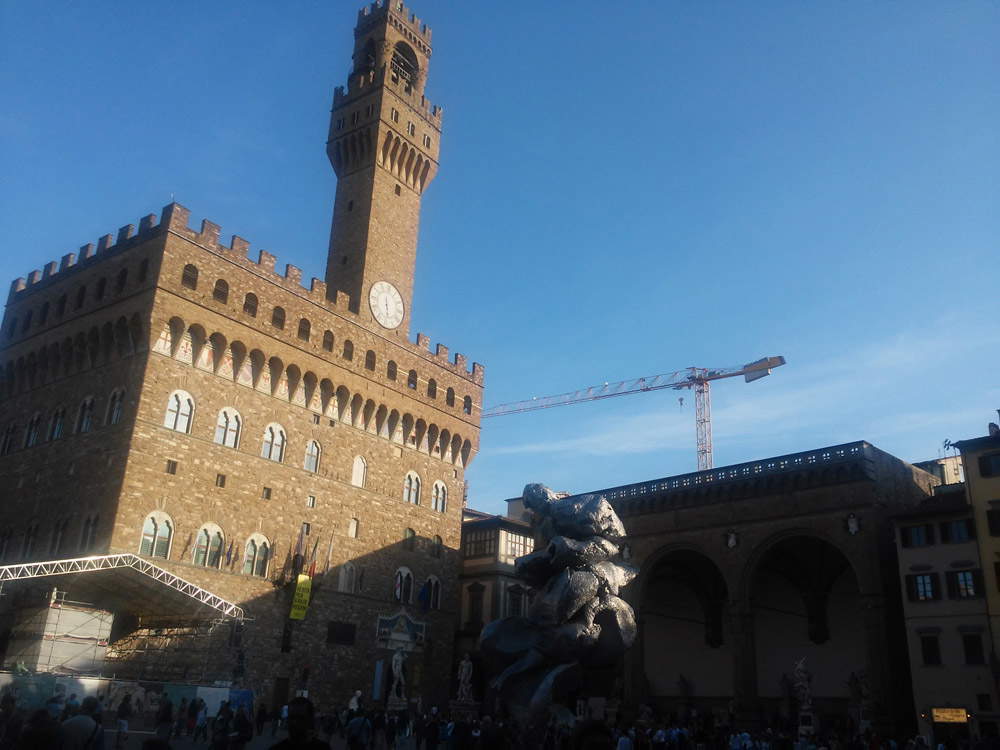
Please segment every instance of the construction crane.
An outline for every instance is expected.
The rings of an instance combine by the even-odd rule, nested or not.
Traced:
[[[679,390],[692,388],[695,393],[696,410],[697,458],[698,471],[713,468],[710,385],[711,381],[743,375],[747,383],[766,377],[773,369],[786,363],[784,356],[764,357],[741,367],[714,369],[691,367],[669,373],[594,386],[571,392],[536,398],[494,406],[484,410],[481,417],[494,417],[550,408],[632,394],[667,389]]]

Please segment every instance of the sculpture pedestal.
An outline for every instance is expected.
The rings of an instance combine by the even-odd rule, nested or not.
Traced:
[[[809,737],[817,733],[816,718],[812,711],[802,711],[799,713],[798,726],[798,736],[801,738]]]
[[[478,719],[480,714],[480,702],[468,701],[451,700],[449,703],[449,710],[452,717],[457,720],[471,720]]]
[[[391,712],[408,711],[409,705],[408,700],[404,697],[390,696],[387,700],[386,709]]]

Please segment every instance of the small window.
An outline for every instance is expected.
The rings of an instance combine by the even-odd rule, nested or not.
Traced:
[[[271,322],[272,326],[280,330],[283,330],[285,326],[285,312],[283,308],[279,307],[273,309]]]
[[[399,112],[395,108],[391,108],[390,115],[390,119],[395,123],[399,123]]]
[[[924,574],[906,576],[907,593],[909,601],[932,601],[940,598],[940,593],[938,589],[938,574],[934,573]]]
[[[314,473],[318,471],[321,451],[319,442],[312,440],[307,443],[303,467],[306,471]]]
[[[255,294],[249,293],[245,296],[243,307],[244,313],[256,318],[258,310],[258,300]]]
[[[265,500],[270,500],[272,497],[272,488],[265,485],[262,489],[261,497]]]
[[[365,486],[367,470],[367,464],[365,459],[361,456],[356,456],[354,459],[352,469],[351,483],[353,486],[362,488]]]
[[[928,546],[934,544],[934,527],[930,524],[904,527],[900,529],[902,546],[905,548]]]
[[[313,494],[306,497],[306,508],[316,508],[316,498]]]
[[[322,346],[325,351],[332,352],[334,348],[334,336],[331,330],[326,330],[323,335]]]
[[[968,665],[978,665],[985,664],[985,656],[981,634],[962,634],[962,640],[965,662]]]
[[[355,518],[351,518],[348,525],[348,537],[353,538],[358,538],[359,534],[359,519]]]
[[[312,421],[314,425],[316,425],[320,424],[321,418],[322,417],[318,414],[313,414],[312,417]]]
[[[63,435],[64,431],[66,410],[62,407],[55,410],[50,418],[48,432],[48,441],[59,439]]]
[[[220,279],[216,281],[213,291],[213,299],[218,302],[224,304],[228,302],[229,290],[229,285],[225,280]]]
[[[357,627],[354,623],[336,622],[329,622],[327,633],[327,644],[332,645],[343,645],[352,646],[355,644]]]
[[[472,415],[473,407],[472,400],[470,396],[465,396],[463,400],[463,412],[468,415]]]
[[[353,360],[354,351],[354,347],[353,343],[349,340],[345,340],[343,346],[342,355],[345,360],[349,361]]]
[[[455,393],[454,389],[449,387],[446,392],[446,404],[450,407],[455,407]]]
[[[120,390],[116,390],[110,395],[106,418],[106,424],[111,425],[117,424],[121,421],[123,408],[124,396],[124,391]]]
[[[145,282],[147,278],[148,274],[149,266],[149,258],[144,258],[140,264],[137,275],[137,283],[141,284]]]
[[[403,537],[403,544],[404,548],[411,551],[414,550],[416,542],[416,536],[415,531],[411,528],[406,528]]]
[[[401,186],[397,184],[394,189],[395,195],[400,196],[401,194]]]
[[[82,434],[90,432],[93,426],[94,404],[93,398],[87,398],[80,405],[77,418],[76,429],[76,434]]]
[[[447,489],[444,483],[439,480],[432,485],[432,510],[443,513],[447,510]]]
[[[982,597],[983,591],[981,570],[963,570],[961,571],[949,571],[946,575],[946,580],[949,599],[969,599]]]
[[[35,446],[38,442],[40,430],[41,419],[41,415],[36,413],[36,414],[32,416],[27,425],[24,442],[24,447],[29,448]]]
[[[396,571],[394,578],[393,597],[396,601],[407,604],[412,602],[413,584],[413,577],[411,572],[406,568],[401,568]]]
[[[181,281],[183,287],[188,288],[193,290],[197,289],[199,272],[196,266],[187,263],[183,269]]]
[[[49,313],[50,308],[50,304],[47,300],[42,306],[39,315],[39,325],[44,325],[47,321]]]
[[[122,268],[119,272],[116,278],[115,289],[115,293],[118,294],[122,293],[127,283],[128,272],[128,268]]]
[[[410,389],[415,390],[417,389],[418,379],[417,374],[415,370],[411,370],[408,372],[407,383],[407,387]]]
[[[365,355],[365,369],[373,372],[376,368],[376,356],[374,351],[368,350]]]
[[[59,317],[63,316],[65,313],[67,302],[67,297],[64,293],[58,300],[56,306],[56,316]]]
[[[415,136],[416,128],[412,122],[407,122],[407,131],[409,136]]]
[[[301,524],[302,532],[303,536],[308,536],[311,532],[311,524],[308,522],[304,522]]]
[[[441,536],[437,535],[433,536],[433,541],[431,549],[431,555],[436,558],[440,558],[442,556],[443,548],[443,541]]]
[[[81,308],[84,304],[86,299],[86,286],[84,285],[79,288],[77,292],[74,305],[74,309],[77,310]]]
[[[96,300],[101,301],[105,295],[107,284],[107,278],[101,278],[97,284],[95,295]],[[25,329],[27,329],[30,323],[31,312],[29,312],[25,322]]]
[[[427,386],[427,394],[428,398],[435,399],[437,396],[437,385],[435,379],[429,379]]]
[[[300,340],[309,341],[311,333],[311,322],[307,319],[303,318],[299,320],[297,336]]]
[[[423,607],[436,610],[441,608],[441,581],[435,576],[430,576],[426,581],[418,596]]]
[[[393,361],[390,360],[387,364],[387,368],[386,373],[389,380],[393,381],[397,380],[398,372],[397,364]]]
[[[430,136],[425,134],[423,137],[423,141],[424,147],[429,149],[431,146],[432,142]]]
[[[225,488],[226,484],[226,474],[217,473],[215,482],[215,486],[219,488]]]
[[[940,535],[942,543],[962,543],[970,541],[975,538],[974,527],[973,522],[971,518],[967,518],[948,521],[940,524]]]
[[[178,462],[176,460],[172,460],[168,459],[165,466],[165,473],[172,475],[176,475],[178,466]]]

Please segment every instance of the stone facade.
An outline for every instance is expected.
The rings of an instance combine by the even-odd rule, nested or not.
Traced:
[[[263,699],[283,700],[290,690],[307,689],[321,707],[343,702],[357,688],[371,700],[389,687],[375,678],[377,662],[391,654],[376,644],[376,617],[404,611],[427,626],[427,640],[409,660],[413,696],[437,703],[447,699],[458,594],[457,575],[465,469],[477,452],[484,369],[417,334],[415,343],[407,339],[420,196],[434,171],[400,152],[347,145],[349,171],[333,145],[330,154],[339,175],[327,278],[303,287],[299,268],[275,272],[275,257],[263,251],[255,262],[240,236],[223,245],[218,226],[206,220],[192,230],[187,209],[175,203],[131,226],[12,284],[3,324],[0,484],[0,558],[5,562],[53,559],[112,552],[146,553],[176,574],[244,607],[249,618],[241,628],[216,629],[218,648],[192,649],[175,642],[171,679],[230,680],[252,687]],[[387,59],[365,70],[365,96],[390,101],[374,129],[382,142],[422,139],[391,119],[435,124],[432,153],[435,171],[440,114],[421,101],[431,33],[396,5],[375,4],[361,12],[356,37],[390,46],[407,39],[421,55],[420,94],[399,93]],[[401,292],[406,315],[396,328],[375,322],[367,298],[372,282],[388,280]],[[161,640],[170,612],[121,612],[114,637],[125,640],[144,630]],[[315,567],[314,594],[305,621],[288,620],[295,571]],[[352,111],[358,56],[347,95],[338,89],[331,130]],[[65,578],[46,585],[72,586]]]

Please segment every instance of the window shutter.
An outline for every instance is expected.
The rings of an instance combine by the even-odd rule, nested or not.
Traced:
[[[969,518],[963,520],[966,527],[968,539],[972,540],[976,538],[975,526],[973,519]]]
[[[941,598],[940,577],[938,573],[930,573],[932,593],[931,600],[938,600]]]
[[[904,548],[908,548],[912,546],[910,531],[909,527],[903,527],[899,529],[900,535],[901,546]]]
[[[984,595],[984,583],[983,574],[981,569],[972,571],[974,590],[974,595],[977,599]]]
[[[947,594],[949,599],[954,599],[958,598],[958,576],[957,572],[950,571],[946,573],[946,578]]]
[[[905,581],[907,597],[909,601],[917,601],[916,580],[916,576],[910,575],[905,577]],[[997,563],[997,567],[1000,568],[1000,563]]]
[[[944,522],[940,524],[940,534],[942,543],[947,543],[951,541],[951,531],[950,522]]]
[[[991,536],[1000,536],[1000,510],[992,509],[987,511],[988,528]]]
[[[934,524],[925,524],[926,534],[926,545],[933,545],[935,542],[935,528]]]

